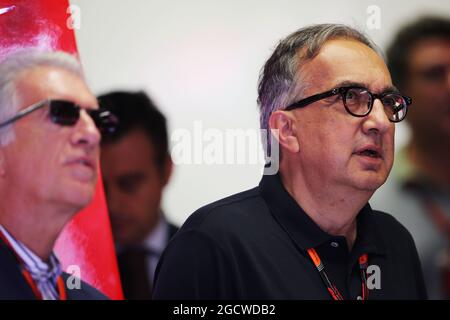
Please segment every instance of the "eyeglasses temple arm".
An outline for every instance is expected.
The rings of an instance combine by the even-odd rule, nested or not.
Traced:
[[[337,88],[323,93],[317,94],[301,100],[290,105],[283,110],[288,111],[298,108],[304,107],[319,100],[330,97],[339,93],[339,88]]]
[[[44,106],[45,106],[45,104],[49,102],[49,100],[45,100],[36,103],[24,109],[18,113],[13,117],[0,124],[0,128],[2,128],[16,121],[30,113]]]

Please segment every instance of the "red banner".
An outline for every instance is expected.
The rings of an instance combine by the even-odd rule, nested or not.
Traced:
[[[92,285],[113,299],[123,299],[109,220],[101,180],[100,178],[94,199],[91,205],[78,214],[64,230],[57,242],[56,251],[63,265],[64,270],[79,276],[85,281]],[[77,55],[77,47],[74,33],[70,26],[74,25],[68,0],[0,0],[0,60],[14,52],[26,48],[35,47],[53,51],[60,50]]]

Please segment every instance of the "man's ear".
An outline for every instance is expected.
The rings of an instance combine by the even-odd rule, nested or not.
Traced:
[[[300,148],[299,140],[298,139],[295,124],[295,119],[290,112],[279,110],[272,113],[269,119],[269,126],[270,130],[277,130],[279,135],[274,135],[275,137],[278,136],[278,140],[282,148],[288,152],[295,153],[299,152]]]

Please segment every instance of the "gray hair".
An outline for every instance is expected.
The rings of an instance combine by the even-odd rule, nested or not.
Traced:
[[[279,42],[272,55],[267,61],[262,69],[259,77],[258,92],[258,104],[260,108],[260,127],[266,131],[269,139],[269,119],[271,114],[277,110],[282,109],[292,103],[302,95],[307,85],[301,81],[302,77],[299,71],[302,65],[316,56],[327,41],[338,38],[351,39],[358,41],[368,46],[380,54],[380,51],[372,41],[361,32],[351,27],[340,24],[318,24],[302,28],[291,34]],[[270,147],[270,139],[267,140]]]
[[[47,51],[43,51],[36,49],[24,49],[9,56],[0,63],[0,123],[13,116],[18,112],[20,94],[17,90],[16,86],[16,82],[22,72],[43,66],[54,67],[66,70],[84,79],[83,72],[80,64],[75,57],[67,53],[59,51],[53,52]],[[14,139],[14,133],[11,125],[0,129],[0,146],[4,146]]]

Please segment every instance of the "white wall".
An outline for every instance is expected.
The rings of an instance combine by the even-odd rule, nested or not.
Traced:
[[[339,22],[356,26],[368,33],[379,46],[384,47],[400,24],[422,13],[436,13],[450,15],[450,4],[449,0],[355,1],[343,0],[339,1],[241,0],[216,1],[210,0],[169,1],[155,0],[70,0],[81,9],[80,29],[76,30],[79,49],[89,82],[96,94],[115,89],[145,89],[168,117],[170,133],[183,127],[194,133],[194,121],[201,121],[202,129],[215,128],[220,130],[242,128],[247,129],[258,128],[258,112],[256,104],[258,74],[264,62],[269,56],[277,41],[298,28],[312,23]],[[176,167],[172,181],[166,191],[163,205],[171,220],[180,224],[198,207],[214,200],[254,186],[260,181],[260,165],[228,165],[184,164]],[[375,4],[381,9],[381,28],[369,30],[366,23],[370,15],[366,12],[368,7]],[[407,131],[403,124],[397,128],[397,146],[407,140]]]

